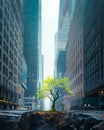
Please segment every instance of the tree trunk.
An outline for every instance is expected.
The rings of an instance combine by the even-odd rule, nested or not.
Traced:
[[[51,111],[56,111],[55,106],[55,101],[52,102]]]

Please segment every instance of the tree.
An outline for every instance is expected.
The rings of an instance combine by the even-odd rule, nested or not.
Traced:
[[[39,99],[47,97],[51,100],[52,104],[51,109],[52,111],[56,111],[55,107],[55,103],[57,100],[58,99],[63,96],[65,95],[63,94],[73,94],[73,93],[70,88],[70,81],[69,83],[68,78],[64,77],[65,78],[59,78],[59,79],[49,76],[44,80],[43,81],[43,86],[41,86],[39,90],[37,92],[37,98],[39,98]]]

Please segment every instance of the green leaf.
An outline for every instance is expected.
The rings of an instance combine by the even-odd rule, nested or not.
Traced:
[[[73,94],[72,90],[71,92],[70,84],[70,80],[69,82],[68,78],[64,77],[65,78],[60,78],[58,79],[54,77],[48,76],[47,78],[43,80],[43,86],[41,86],[37,93],[37,97],[39,98],[43,98],[48,97],[51,101],[54,100],[52,101],[56,100],[55,101],[59,98],[60,98],[60,94],[62,96],[62,91],[59,91],[60,89],[64,91],[63,92],[67,92],[69,94]]]

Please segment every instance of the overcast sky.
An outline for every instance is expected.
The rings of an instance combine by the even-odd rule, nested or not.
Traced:
[[[42,0],[42,50],[44,57],[44,78],[49,75],[53,76],[54,68],[54,51],[55,47],[54,49],[55,41],[55,33],[57,32],[58,22],[58,18],[59,4],[59,0]]]

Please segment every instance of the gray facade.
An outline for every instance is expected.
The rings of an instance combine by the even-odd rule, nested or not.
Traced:
[[[22,66],[23,48],[23,29],[22,20],[21,11],[16,0],[12,1],[13,0],[1,0],[0,3],[0,100],[2,100],[5,102],[0,104],[1,109],[5,109],[15,107],[17,106],[17,93],[18,85],[22,83]]]
[[[104,38],[104,24],[103,26],[104,20],[104,13],[103,15],[104,9],[104,1],[102,0],[85,0],[81,0],[80,3],[77,0],[76,3],[74,13],[70,26],[69,32],[68,41],[66,48],[66,75],[71,81],[71,88],[76,96],[70,96],[65,98],[66,105],[66,109],[72,108],[76,109],[89,108],[100,109],[104,109],[104,42],[103,44]]]
[[[76,2],[75,9],[74,11],[72,20],[71,20],[69,32],[67,45],[66,48],[66,74],[65,74],[69,79],[71,81],[71,85],[70,86],[75,95],[75,96],[70,95],[65,97],[65,109],[70,109],[70,107],[72,107],[82,105],[82,104],[81,100],[84,95],[84,91],[83,78],[83,19],[83,10],[82,1],[80,1],[80,4],[77,0]]]

